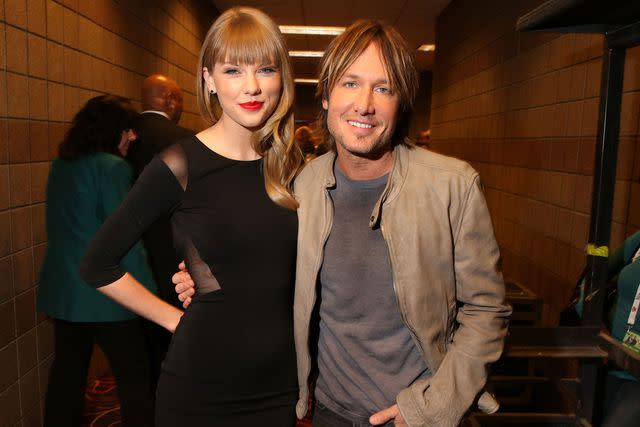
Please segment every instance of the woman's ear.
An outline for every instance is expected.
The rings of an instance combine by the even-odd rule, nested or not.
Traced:
[[[213,78],[212,73],[210,73],[207,67],[203,67],[202,72],[203,79],[205,82],[206,86],[206,90],[212,95],[216,93],[217,91],[215,87],[215,83]]]

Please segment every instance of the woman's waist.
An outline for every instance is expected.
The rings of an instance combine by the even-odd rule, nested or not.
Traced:
[[[233,310],[242,309],[242,307],[250,307],[252,311],[261,312],[285,311],[291,312],[293,305],[293,285],[289,284],[264,286],[258,283],[241,283],[219,282],[220,289],[210,289],[203,290],[196,281],[195,286],[195,294],[192,298],[191,306],[223,306]]]
[[[234,341],[237,336],[245,337],[247,341],[254,340],[260,342],[266,339],[282,341],[289,339],[293,340],[293,319],[291,305],[286,303],[274,304],[250,304],[240,299],[235,301],[227,296],[213,299],[208,295],[195,297],[178,324],[175,336],[182,329],[188,329],[187,333],[197,339],[217,340],[221,342]]]

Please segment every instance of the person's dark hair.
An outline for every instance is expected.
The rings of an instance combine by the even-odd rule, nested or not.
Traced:
[[[119,155],[118,146],[121,139],[122,131],[130,129],[137,113],[128,99],[113,95],[102,95],[90,99],[75,115],[71,127],[66,134],[64,139],[60,145],[58,153],[62,159],[71,160],[87,155],[94,154],[98,152],[105,152]]]

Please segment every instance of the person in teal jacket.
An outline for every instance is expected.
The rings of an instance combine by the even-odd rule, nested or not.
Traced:
[[[630,350],[640,353],[640,316],[636,316],[640,303],[640,231],[627,238],[624,243],[611,254],[608,261],[608,277],[613,279],[617,274],[617,293],[613,307],[609,314],[609,324],[612,336],[623,343]],[[608,373],[605,394],[607,401],[605,405],[605,416],[602,427],[629,427],[638,425],[640,417],[640,382],[628,372],[619,370],[613,370]]]
[[[53,161],[48,178],[46,222],[48,239],[47,251],[41,272],[38,294],[38,309],[54,319],[55,356],[51,369],[45,405],[44,426],[81,426],[87,372],[94,343],[99,345],[105,354],[115,377],[120,400],[123,426],[153,426],[153,392],[150,380],[150,370],[140,320],[137,316],[85,283],[80,277],[79,264],[89,243],[102,224],[128,193],[132,182],[132,172],[124,157],[135,134],[129,129],[136,112],[127,99],[110,95],[93,97],[75,116],[72,125],[59,149],[59,156]],[[123,260],[126,269],[155,292],[155,286],[143,246],[138,241]]]

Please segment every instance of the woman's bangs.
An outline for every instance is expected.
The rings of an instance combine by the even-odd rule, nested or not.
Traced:
[[[280,66],[280,59],[278,52],[277,43],[273,43],[273,37],[260,27],[246,25],[248,26],[239,26],[223,34],[220,41],[218,54],[216,56],[216,61],[237,64],[273,64]]]

